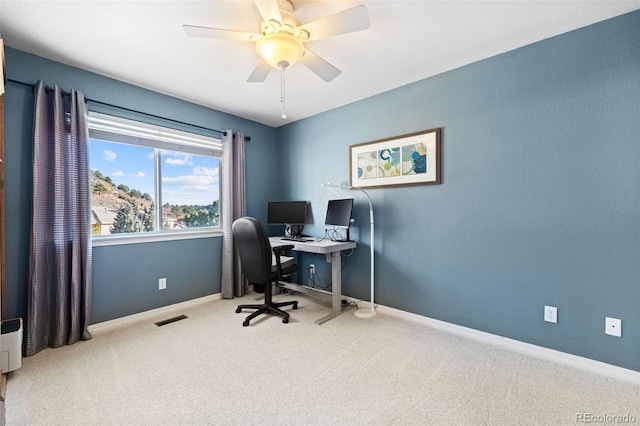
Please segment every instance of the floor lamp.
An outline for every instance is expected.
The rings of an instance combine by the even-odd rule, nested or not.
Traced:
[[[366,197],[369,203],[370,219],[370,264],[371,268],[370,275],[370,287],[371,293],[370,302],[370,306],[368,310],[362,309],[357,309],[354,314],[356,317],[363,318],[370,318],[376,315],[376,312],[374,308],[374,219],[372,202],[367,192],[361,188],[345,185],[333,185],[329,183],[321,185],[331,188],[337,188],[361,191]]]

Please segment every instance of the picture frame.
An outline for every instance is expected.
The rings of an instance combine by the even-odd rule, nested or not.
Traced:
[[[441,127],[428,130],[349,146],[350,176],[350,186],[361,188],[368,188],[415,185],[440,184],[440,161]]]

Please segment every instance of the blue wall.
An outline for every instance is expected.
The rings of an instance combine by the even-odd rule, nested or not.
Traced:
[[[91,323],[96,323],[220,292],[222,238],[210,238],[116,246],[95,247],[93,251],[93,307]],[[7,78],[29,83],[42,80],[51,86],[57,84],[65,90],[78,89],[88,98],[192,124],[220,130],[233,129],[250,136],[246,152],[248,213],[264,220],[266,202],[275,196],[275,169],[269,166],[275,162],[275,129],[256,123],[48,60],[14,49],[6,48]],[[31,220],[33,95],[30,88],[9,82],[6,87],[5,102],[5,158],[6,218],[6,293],[7,317],[25,317],[29,239]],[[154,120],[146,116],[89,103],[92,110],[179,128],[176,124]],[[157,291],[157,280],[167,276],[167,290]]]
[[[442,127],[442,185],[370,189],[376,216],[376,301],[384,305],[530,343],[640,371],[640,12],[635,12],[484,60],[278,129],[279,197],[312,200],[315,224],[306,228],[308,234],[321,235],[327,199],[336,197],[320,183],[348,183],[348,146],[437,127]],[[344,294],[369,300],[369,233],[367,200],[354,191],[357,250],[344,267]],[[604,334],[605,315],[623,319],[623,339]],[[558,306],[558,324],[543,323],[543,305]],[[328,266],[311,255],[304,262],[315,262],[325,282],[330,278]]]

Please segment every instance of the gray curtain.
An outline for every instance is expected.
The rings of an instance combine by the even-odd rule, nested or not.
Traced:
[[[39,81],[35,88],[33,169],[33,212],[30,247],[27,313],[25,324],[25,355],[30,356],[47,347],[59,347],[92,338],[87,329],[90,319],[91,293],[91,240],[89,214],[90,195],[89,189],[88,140],[87,111],[83,93],[75,91],[68,93],[62,92],[57,86],[52,90]]]
[[[222,137],[223,156],[222,165],[222,218],[223,240],[222,275],[221,293],[223,298],[230,299],[243,296],[248,290],[248,284],[240,271],[239,260],[235,252],[231,230],[232,223],[237,219],[246,215],[245,172],[245,142],[243,134],[238,132],[234,133],[228,129]]]

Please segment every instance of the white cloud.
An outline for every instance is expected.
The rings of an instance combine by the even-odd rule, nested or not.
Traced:
[[[176,166],[183,166],[192,165],[193,163],[191,154],[174,153],[171,157],[166,158],[165,163],[169,165]]]
[[[145,173],[140,171],[141,172],[135,173],[137,174],[133,174],[130,176],[141,178],[145,176]]]
[[[112,175],[117,177],[124,176],[124,173],[123,172],[118,170],[118,171],[113,172]]]
[[[207,205],[219,198],[219,179],[216,172],[212,174],[213,168],[196,168],[199,174],[192,174],[173,177],[163,177],[162,182],[163,202],[180,205]]]
[[[215,190],[217,181],[217,176],[205,175],[182,175],[184,176],[172,177],[163,177],[162,180],[163,186],[173,186],[178,187],[185,191],[211,191]]]
[[[202,176],[213,176],[217,177],[218,175],[218,168],[214,168],[199,166],[194,168],[193,167],[193,172],[195,175]]]
[[[103,150],[104,158],[107,161],[115,161],[117,155],[115,152],[108,150]]]

